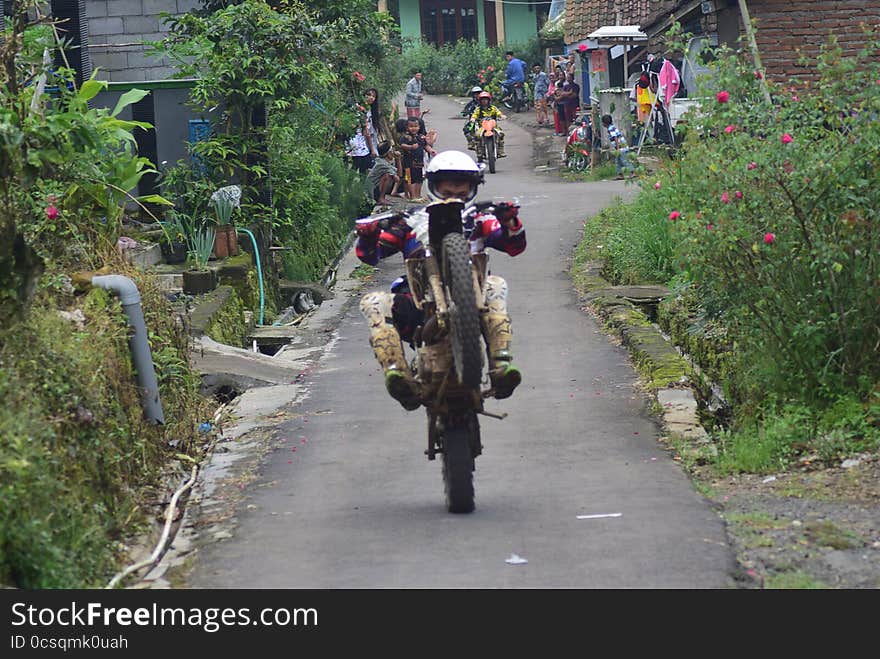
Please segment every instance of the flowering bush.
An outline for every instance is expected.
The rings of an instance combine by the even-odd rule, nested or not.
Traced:
[[[816,62],[818,80],[768,85],[773,105],[767,106],[760,85],[765,84],[744,59],[723,50],[715,63],[716,102],[703,104],[700,131],[690,131],[680,160],[668,166],[657,185],[645,190],[673,221],[678,265],[697,288],[707,312],[722,318],[735,336],[749,395],[758,398],[771,393],[822,407],[849,391],[866,400],[880,381],[878,291],[880,284],[880,177],[880,120],[880,70],[877,39],[871,34],[860,56],[846,59],[832,40]]]

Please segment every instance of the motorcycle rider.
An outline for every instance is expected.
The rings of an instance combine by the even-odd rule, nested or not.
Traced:
[[[482,253],[488,246],[515,256],[526,250],[525,230],[517,214],[518,206],[507,202],[490,205],[472,205],[478,187],[483,181],[483,171],[468,154],[458,151],[439,152],[431,161],[426,172],[428,192],[433,201],[459,199],[467,205],[462,213],[464,232],[470,243],[472,253]],[[416,309],[408,292],[401,291],[401,279],[391,289],[397,293],[370,292],[361,299],[360,308],[370,327],[370,344],[384,372],[386,389],[407,410],[417,409],[421,403],[421,386],[412,375],[404,354],[402,338],[411,342],[412,333],[421,320],[421,312]],[[485,303],[487,310],[480,313],[481,324],[488,348],[490,378],[495,398],[508,398],[521,381],[521,372],[513,365],[511,352],[512,332],[507,307],[507,283],[500,277],[490,274],[485,281]],[[379,221],[358,224],[357,256],[365,263],[375,265],[382,259],[399,252],[406,258],[418,256],[424,248],[403,218],[392,221],[386,228],[379,227]]]
[[[474,86],[470,91],[471,99],[466,105],[462,111],[462,115],[467,119],[463,127],[463,132],[467,141],[469,150],[477,150],[473,143],[475,138],[475,126],[472,121],[471,116],[479,104],[478,95],[484,90],[479,86]]]
[[[482,162],[485,158],[485,154],[482,140],[479,135],[481,128],[482,119],[491,118],[497,122],[505,116],[497,107],[491,104],[491,94],[485,90],[478,95],[480,105],[476,108],[471,116],[471,121],[474,125],[475,136],[473,142],[473,148],[476,152],[478,157],[478,162]],[[504,150],[504,133],[497,124],[496,127],[496,154],[498,158],[506,157]]]
[[[501,84],[503,95],[502,100],[508,99],[511,95],[514,84],[518,83],[523,84],[525,81],[527,66],[525,62],[515,57],[513,51],[507,51],[505,57],[508,62],[505,73],[506,78]]]

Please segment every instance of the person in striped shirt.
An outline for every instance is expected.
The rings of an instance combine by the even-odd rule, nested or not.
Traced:
[[[617,178],[623,179],[625,170],[629,171],[631,176],[635,176],[635,166],[628,160],[627,155],[629,149],[625,138],[621,132],[613,123],[612,115],[606,114],[602,116],[601,121],[607,132],[609,141],[616,156]]]

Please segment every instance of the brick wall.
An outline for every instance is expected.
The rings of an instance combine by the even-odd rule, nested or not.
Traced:
[[[880,24],[880,0],[837,0],[830,2],[803,0],[749,0],[748,5],[750,14],[757,30],[757,41],[762,60],[769,76],[778,79],[787,79],[792,76],[811,77],[814,73],[811,68],[798,66],[799,50],[814,60],[821,44],[826,43],[830,33],[835,33],[846,54],[854,54],[865,43],[859,23],[866,23],[877,28]]]
[[[180,14],[200,7],[198,0],[86,0],[86,9],[89,25],[90,54],[93,67],[99,68],[98,78],[111,81],[132,81],[159,80],[168,78],[175,71],[164,58],[149,57],[141,41],[158,41],[166,36],[167,28],[162,21],[159,13]]]

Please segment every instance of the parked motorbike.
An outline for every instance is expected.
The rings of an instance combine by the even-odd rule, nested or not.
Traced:
[[[490,173],[495,173],[497,156],[497,123],[496,119],[486,118],[481,121],[480,127],[477,132],[477,139],[482,142],[482,154],[486,161]]]
[[[583,171],[589,167],[591,160],[591,152],[593,137],[593,132],[587,117],[583,116],[579,124],[573,128],[568,137],[565,149],[564,159],[568,168],[577,171]]]
[[[527,101],[524,82],[517,82],[512,85],[511,92],[502,99],[502,103],[509,109],[513,109],[517,114],[527,107]]]
[[[440,453],[447,510],[453,513],[469,513],[475,509],[473,478],[475,459],[482,451],[478,413],[500,419],[507,415],[488,414],[483,408],[483,400],[492,394],[491,389],[481,390],[485,351],[479,314],[485,305],[483,292],[487,273],[488,255],[471,253],[468,241],[463,234],[462,215],[464,204],[456,199],[398,213],[388,213],[381,216],[380,227],[404,218],[424,247],[423,255],[406,259],[406,280],[413,302],[422,315],[422,321],[411,335],[416,357],[411,364],[412,374],[421,386],[421,401],[427,411],[428,433],[427,459],[434,460]],[[358,221],[376,221],[376,216]]]

